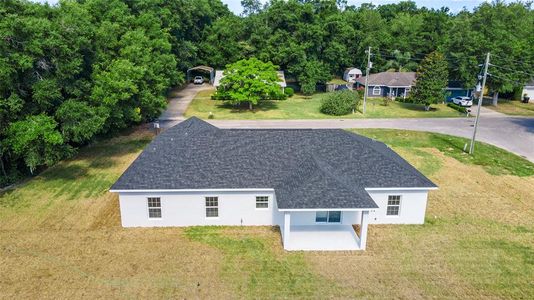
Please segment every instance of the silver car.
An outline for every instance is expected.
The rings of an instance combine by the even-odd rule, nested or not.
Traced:
[[[204,80],[205,79],[201,76],[196,76],[194,79],[193,83],[196,84],[203,84]]]
[[[473,104],[472,98],[463,96],[457,96],[459,97],[455,97],[452,99],[453,103],[462,106],[467,107],[471,107]]]

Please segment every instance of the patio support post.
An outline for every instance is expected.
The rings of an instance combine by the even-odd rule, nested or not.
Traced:
[[[361,213],[360,232],[360,248],[361,250],[365,250],[366,248],[366,243],[368,227],[369,213],[369,211],[362,211]]]
[[[290,236],[290,219],[291,215],[290,212],[286,212],[288,211],[284,212],[284,220],[283,239],[284,247],[285,249],[288,245]]]

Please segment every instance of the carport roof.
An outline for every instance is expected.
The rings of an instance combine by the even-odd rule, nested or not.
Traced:
[[[219,189],[274,188],[279,209],[292,209],[377,208],[376,204],[364,188],[435,188],[434,184],[383,143],[339,129],[220,129],[208,123],[193,117],[167,130],[152,141],[112,187],[111,191],[146,190]]]

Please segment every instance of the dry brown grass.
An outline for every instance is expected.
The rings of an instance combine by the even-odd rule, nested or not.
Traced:
[[[524,178],[512,176],[492,176],[480,167],[467,166],[433,149],[425,149],[441,160],[443,167],[431,177],[441,188],[430,194],[427,215],[427,224],[422,226],[414,225],[370,225],[367,251],[363,253],[332,254],[314,253],[307,254],[307,259],[316,272],[343,285],[347,288],[354,289],[358,296],[374,298],[388,298],[392,296],[405,299],[434,298],[528,297],[534,291],[529,285],[526,277],[518,281],[504,282],[508,277],[502,278],[499,270],[491,270],[487,274],[479,265],[500,264],[499,260],[506,259],[506,255],[514,256],[518,253],[509,252],[500,257],[499,253],[491,251],[491,246],[483,249],[475,247],[467,250],[461,246],[466,241],[479,240],[498,243],[501,241],[518,242],[531,248],[526,252],[534,255],[534,227],[534,177]],[[495,289],[494,284],[517,286],[518,290],[511,294],[506,293],[506,289]],[[507,230],[508,226],[514,228],[528,227],[530,231],[521,236],[512,230]],[[533,273],[532,261],[527,262],[519,272]],[[416,165],[421,162],[411,161]]]
[[[435,298],[529,298],[534,292],[532,281],[534,274],[534,177],[494,176],[481,167],[464,164],[432,148],[396,149],[405,157],[428,174],[440,186],[440,190],[430,193],[426,225],[392,225],[370,226],[367,252],[289,253],[282,250],[278,230],[268,227],[257,227],[124,229],[120,227],[117,197],[106,192],[109,182],[113,182],[138,154],[148,135],[145,131],[133,135],[120,137],[85,150],[75,159],[64,162],[39,176],[18,189],[0,197],[0,298],[184,298],[188,299],[283,298],[397,298],[412,299]]]

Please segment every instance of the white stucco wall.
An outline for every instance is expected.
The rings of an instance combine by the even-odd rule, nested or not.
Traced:
[[[379,208],[374,210],[371,210],[369,216],[369,224],[423,224],[424,222],[427,203],[428,191],[426,190],[419,191],[403,190],[398,190],[394,191],[368,191],[368,192]],[[399,216],[387,216],[386,213],[387,204],[389,195],[400,195],[401,197]]]
[[[216,225],[270,225],[279,223],[281,218],[275,204],[275,196],[272,191],[252,192],[248,191],[244,192],[237,191],[219,192],[197,192],[135,193],[119,193],[122,227],[142,227],[175,226]],[[148,218],[147,197],[161,197],[162,216],[160,219]],[[205,207],[205,197],[218,197],[219,217],[215,218],[206,218]],[[269,196],[269,209],[256,209],[256,196]]]
[[[187,226],[210,225],[278,225],[282,228],[284,224],[284,213],[277,210],[276,197],[272,190],[258,191],[234,191],[230,190],[223,192],[202,191],[182,192],[168,192],[156,193],[138,192],[134,193],[128,192],[119,193],[121,218],[123,227]],[[398,191],[367,191],[380,208],[370,211],[369,218],[369,224],[424,224],[428,191],[396,190]],[[300,211],[291,213],[291,226],[306,225],[315,225],[315,211]],[[162,219],[148,218],[147,197],[161,197]],[[219,218],[205,218],[205,197],[219,197]],[[386,216],[387,199],[389,195],[401,195],[400,216]],[[360,224],[360,215],[359,211],[342,211],[342,224]],[[269,209],[256,209],[256,196],[269,196]]]

